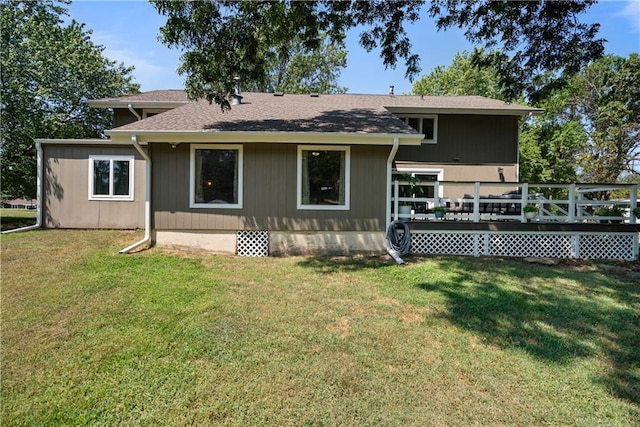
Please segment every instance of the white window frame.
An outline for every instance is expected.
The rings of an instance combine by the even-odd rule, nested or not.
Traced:
[[[239,144],[191,144],[190,149],[189,190],[189,202],[190,208],[221,209],[243,209],[243,145]],[[238,171],[237,183],[238,187],[238,203],[195,203],[195,157],[197,149],[216,150],[234,150],[238,151],[237,167]]]
[[[434,126],[433,131],[433,139],[429,139],[425,138],[422,141],[423,144],[437,144],[438,134],[438,114],[415,114],[399,114],[398,117],[406,123],[408,124],[408,118],[418,118],[420,119],[418,132],[424,134],[423,127],[423,119],[433,119]]]
[[[440,168],[416,167],[401,166],[396,169],[400,173],[407,173],[413,176],[417,175],[437,175],[437,181],[439,182],[444,180],[444,169]],[[438,197],[443,199],[444,195],[444,190],[443,186],[439,186]]]
[[[129,155],[89,155],[88,170],[88,199],[96,201],[102,200],[115,201],[134,201],[134,189],[135,173],[134,169],[135,161],[135,156]],[[113,195],[113,161],[129,161],[129,195]],[[110,161],[109,172],[109,195],[98,195],[94,194],[94,163],[96,160],[101,161]]]
[[[350,160],[350,146],[320,145],[299,145],[297,152],[297,210],[350,210],[350,179],[351,175]],[[341,205],[328,205],[306,204],[301,203],[303,199],[302,192],[302,178],[303,151],[340,151],[345,153],[345,188],[344,190],[345,204]]]

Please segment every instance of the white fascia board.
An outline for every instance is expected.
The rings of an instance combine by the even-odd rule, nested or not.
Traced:
[[[544,110],[539,108],[521,109],[495,108],[496,109],[486,108],[446,108],[412,107],[384,107],[390,112],[394,114],[434,114],[463,115],[487,115],[510,116],[526,116],[530,114],[537,115],[542,114]]]
[[[188,104],[188,101],[119,101],[111,100],[107,101],[95,100],[86,101],[88,106],[94,108],[126,108],[130,105],[134,108],[142,109],[145,108],[170,109],[176,108]]]
[[[36,143],[44,144],[59,145],[76,145],[89,146],[87,145],[96,146],[111,146],[132,145],[130,138],[126,142],[124,139],[117,141],[110,139],[35,139]],[[145,143],[140,144],[145,146]]]
[[[135,134],[140,142],[166,142],[170,143],[193,142],[206,142],[251,143],[255,142],[272,143],[306,143],[368,145],[393,145],[394,138],[398,138],[401,145],[421,145],[424,135],[420,134],[341,133],[337,132],[330,133],[324,132],[227,132],[203,131],[125,131],[114,130],[105,132],[115,141],[128,141]]]

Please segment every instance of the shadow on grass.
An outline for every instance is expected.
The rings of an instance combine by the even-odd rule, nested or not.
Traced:
[[[342,272],[348,272],[375,269],[396,264],[391,259],[387,259],[383,257],[374,256],[370,257],[312,257],[306,258],[298,263],[299,266],[312,269],[315,271],[327,274]]]
[[[484,338],[487,342],[505,349],[521,349],[541,360],[552,363],[567,364],[578,358],[598,357],[608,371],[598,380],[618,396],[640,405],[640,286],[630,279],[611,277],[599,271],[579,271],[562,267],[533,266],[522,262],[482,258],[458,257],[437,257],[417,260],[409,259],[409,270],[387,269],[395,280],[404,280],[421,291],[437,293],[446,298],[446,309],[443,315],[448,321]],[[392,260],[381,257],[360,258],[340,257],[314,257],[301,260],[298,265],[325,274],[376,270],[395,265]],[[428,268],[433,278],[433,268],[443,274],[435,274],[436,279],[427,283],[414,279],[423,275],[420,268]]]
[[[640,403],[640,294],[639,284],[610,278],[598,272],[579,272],[561,268],[533,267],[522,263],[448,258],[438,260],[440,270],[449,272],[448,279],[431,283],[418,283],[417,287],[424,291],[438,293],[446,297],[447,310],[444,316],[452,323],[483,337],[489,342],[504,348],[520,348],[542,360],[562,364],[581,357],[598,356],[610,372],[600,380],[617,395],[636,404]]]
[[[30,226],[36,223],[35,215],[31,217],[20,216],[8,214],[3,213],[0,222],[0,231],[5,231]]]

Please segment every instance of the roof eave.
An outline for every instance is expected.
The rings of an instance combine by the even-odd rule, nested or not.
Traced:
[[[190,103],[187,101],[127,101],[105,100],[91,100],[87,101],[87,106],[94,108],[126,108],[130,105],[134,108],[145,109],[143,108],[172,109],[185,105]]]
[[[394,139],[398,138],[401,145],[421,145],[424,134],[371,133],[325,132],[251,132],[245,131],[241,132],[225,131],[195,131],[191,130],[179,131],[143,131],[121,130],[105,131],[115,141],[128,141],[134,134],[142,142],[245,142],[250,143],[254,142],[271,143],[310,143],[368,145],[393,145]]]
[[[54,145],[68,145],[91,146],[106,146],[127,145],[131,145],[131,141],[130,139],[127,141],[123,139],[116,141],[109,139],[43,139],[39,138],[34,140],[36,143],[47,145],[47,144]]]
[[[490,115],[513,116],[526,116],[530,114],[537,115],[542,114],[544,110],[537,108],[473,108],[441,107],[426,107],[392,106],[385,106],[386,109],[392,113],[397,114],[419,114],[447,114],[456,115]]]

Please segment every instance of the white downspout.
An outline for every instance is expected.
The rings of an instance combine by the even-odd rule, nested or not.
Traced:
[[[145,231],[143,239],[119,251],[120,254],[125,254],[143,245],[151,242],[151,205],[150,207],[151,199],[151,159],[147,153],[142,149],[137,140],[136,134],[131,136],[131,141],[134,147],[145,160]]]
[[[398,265],[405,264],[401,257],[402,255],[399,251],[395,249],[395,241],[392,235],[395,230],[391,230],[396,226],[391,224],[391,205],[392,191],[391,187],[392,181],[392,175],[393,161],[398,150],[399,144],[399,137],[394,137],[392,149],[387,160],[387,177],[386,182],[387,186],[386,193],[386,207],[385,220],[387,225],[386,236],[386,249],[389,255],[395,260]],[[403,236],[408,237],[408,226],[405,225],[406,234]]]
[[[36,208],[37,208],[36,215],[36,223],[33,225],[10,230],[1,233],[4,234],[27,231],[41,228],[42,224],[42,195],[43,173],[43,153],[41,143],[35,140],[36,147],[37,161],[36,203],[37,203]]]
[[[399,138],[394,136],[393,145],[387,160],[387,175],[386,182],[387,186],[386,191],[386,204],[385,223],[386,225],[390,224],[391,220],[391,201],[392,193],[391,195],[392,173],[392,167],[393,161],[398,150],[399,144]]]
[[[137,122],[138,121],[142,120],[142,118],[135,110],[132,105],[133,104],[128,104],[128,108],[131,113],[137,118]]]

